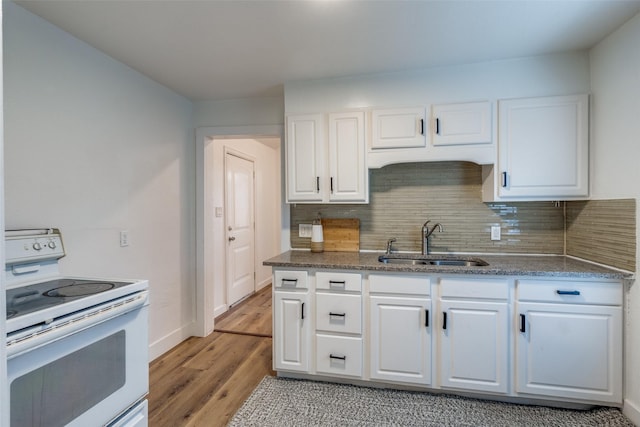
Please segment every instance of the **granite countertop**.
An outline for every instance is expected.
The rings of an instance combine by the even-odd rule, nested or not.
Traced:
[[[378,261],[378,257],[383,253],[365,252],[329,252],[315,253],[299,250],[291,250],[263,262],[263,265],[277,267],[339,269],[396,272],[413,272],[484,275],[535,276],[596,278],[611,279],[633,279],[632,273],[605,267],[565,256],[523,255],[482,255],[464,256],[450,255],[454,258],[479,258],[487,262],[489,266],[448,266],[426,265],[386,264]],[[450,257],[444,254],[432,254],[431,257]],[[412,254],[398,254],[402,256],[408,256]]]

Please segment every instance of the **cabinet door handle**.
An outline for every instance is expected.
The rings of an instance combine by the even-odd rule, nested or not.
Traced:
[[[304,320],[305,316],[305,305],[304,301],[301,305],[301,319]]]
[[[318,175],[316,178],[316,190],[318,194],[320,191],[320,178]]]
[[[446,330],[447,328],[447,313],[445,312],[443,312],[443,330]]]
[[[346,356],[342,355],[343,356],[331,354],[329,355],[330,359],[336,359],[345,361],[346,360]]]
[[[580,291],[576,290],[567,291],[565,290],[556,290],[556,293],[559,295],[573,295],[577,296],[580,295]]]
[[[333,195],[334,190],[333,179],[333,177],[330,177],[330,191]]]
[[[519,329],[521,333],[525,333],[526,331],[526,318],[524,314],[520,314],[520,329]]]
[[[507,172],[505,171],[506,172],[502,172],[501,177],[501,185],[504,189],[505,188],[507,187]]]
[[[440,135],[440,122],[439,118],[436,118],[435,121],[436,127],[436,131],[434,132],[438,135]]]
[[[424,135],[424,119],[420,119],[420,123],[421,135]]]
[[[346,313],[337,313],[329,312],[329,316],[342,317],[346,317]]]
[[[429,327],[429,310],[427,309],[425,309],[425,327]]]

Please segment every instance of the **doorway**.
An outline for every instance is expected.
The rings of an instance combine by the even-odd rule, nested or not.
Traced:
[[[214,330],[214,319],[227,311],[230,303],[226,270],[230,237],[235,237],[227,222],[226,178],[225,169],[225,157],[227,152],[238,157],[254,161],[254,228],[254,268],[256,275],[254,282],[254,291],[260,290],[271,283],[271,268],[262,265],[263,261],[289,249],[289,212],[283,204],[283,182],[281,178],[284,156],[282,145],[284,128],[281,124],[261,126],[217,127],[198,128],[196,132],[196,285],[193,302],[195,314],[191,335],[206,336]]]
[[[255,283],[255,232],[254,221],[255,213],[254,192],[255,185],[254,161],[232,152],[225,150],[225,205],[226,209],[225,218],[227,234],[226,267],[226,275],[227,305],[230,306],[250,295],[256,290]]]

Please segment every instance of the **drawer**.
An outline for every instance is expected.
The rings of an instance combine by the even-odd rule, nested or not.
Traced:
[[[307,271],[298,271],[276,270],[274,273],[274,281],[273,285],[275,288],[292,289],[308,289],[308,276]]]
[[[316,273],[316,289],[343,291],[350,291],[361,292],[361,287],[362,279],[360,274],[356,273],[326,272],[320,271]]]
[[[542,280],[525,279],[517,281],[517,299],[520,301],[531,301],[599,305],[609,305],[618,306],[622,305],[623,299],[623,291],[621,282],[598,282],[567,280]]]
[[[370,292],[375,293],[390,293],[401,294],[424,295],[431,295],[430,288],[431,281],[430,277],[422,275],[410,275],[388,274],[384,275],[378,274],[371,274],[369,277],[369,284]]]
[[[440,288],[440,296],[443,298],[466,298],[483,299],[506,300],[509,298],[509,282],[505,279],[483,279],[461,278],[441,278],[439,282]]]
[[[362,338],[342,337],[320,334],[316,334],[316,373],[335,374],[349,376],[362,377]]]
[[[316,296],[316,329],[324,331],[347,333],[360,334],[362,329],[362,297],[359,295],[319,293]]]

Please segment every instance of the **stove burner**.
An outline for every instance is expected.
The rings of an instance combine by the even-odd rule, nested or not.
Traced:
[[[7,313],[7,319],[11,318],[18,314],[18,312],[14,310],[8,310]]]
[[[48,290],[42,294],[48,297],[75,297],[95,294],[112,289],[116,286],[114,283],[106,282],[91,282],[89,283],[76,283]]]

